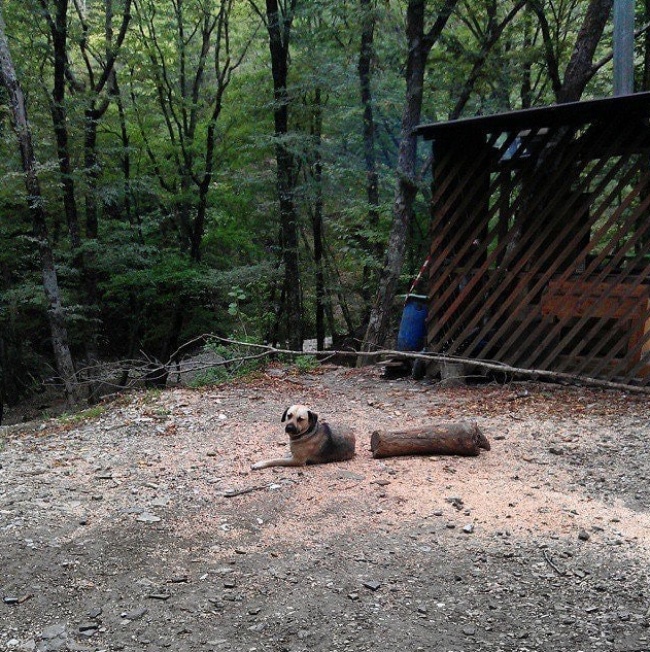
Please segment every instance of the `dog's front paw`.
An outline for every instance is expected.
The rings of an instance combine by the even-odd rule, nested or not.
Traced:
[[[251,465],[251,467],[252,470],[259,470],[263,468],[264,468],[264,466],[263,462],[258,462]]]

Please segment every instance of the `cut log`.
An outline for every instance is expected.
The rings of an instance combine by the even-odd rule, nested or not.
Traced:
[[[454,422],[410,428],[402,430],[377,430],[372,433],[371,440],[371,450],[374,458],[379,458],[406,455],[450,455],[473,456],[479,455],[480,449],[490,450],[490,443],[480,430],[476,422]]]

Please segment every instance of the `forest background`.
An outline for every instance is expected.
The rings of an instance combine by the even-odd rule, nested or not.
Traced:
[[[0,3],[0,160],[0,403],[14,404],[58,377],[71,404],[93,397],[93,377],[104,363],[122,361],[122,383],[128,382],[130,366],[168,364],[194,351],[196,339],[203,333],[301,350],[305,339],[315,339],[320,350],[330,336],[336,348],[344,339],[367,351],[384,344],[400,312],[395,296],[405,292],[428,254],[431,153],[411,131],[419,124],[612,95],[612,0],[133,0],[5,0]],[[649,1],[636,2],[635,91],[650,89]]]

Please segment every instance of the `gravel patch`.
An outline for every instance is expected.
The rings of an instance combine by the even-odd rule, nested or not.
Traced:
[[[198,390],[179,388],[131,395],[108,404],[102,414],[84,419],[50,420],[0,430],[0,650],[52,652],[60,650],[345,652],[383,649],[395,652],[420,650],[513,652],[650,651],[650,491],[649,410],[647,398],[616,392],[528,383],[455,388],[406,380],[385,381],[376,367],[359,370],[327,366],[308,374],[276,365],[252,379]],[[286,406],[305,402],[323,418],[352,426],[357,436],[357,455],[353,461],[317,466],[250,471],[250,463],[288,449],[279,419]],[[477,457],[406,457],[373,460],[369,448],[371,431],[466,419],[475,419],[492,446]]]

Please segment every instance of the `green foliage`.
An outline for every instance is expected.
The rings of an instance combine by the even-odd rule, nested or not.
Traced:
[[[107,2],[86,0],[83,26],[76,6],[68,5],[67,76],[64,103],[73,197],[81,243],[77,248],[70,237],[57,139],[52,125],[53,53],[48,12],[55,4],[5,0],[2,10],[19,79],[27,100],[45,208],[75,358],[84,358],[91,333],[101,356],[169,355],[174,347],[206,331],[258,342],[274,338],[283,279],[281,230],[278,215],[275,109],[266,29],[250,3],[233,3],[227,52],[214,31],[203,48],[201,29],[218,4],[189,0],[180,4],[146,0],[132,4],[132,19],[119,54],[115,78],[98,96],[93,89],[105,65]],[[361,16],[359,3],[317,0],[298,4],[291,31],[288,100],[289,132],[281,141],[296,161],[294,196],[300,240],[297,251],[306,337],[313,337],[317,296],[313,227],[315,214],[322,216],[324,288],[330,334],[358,328],[381,267],[393,211],[396,161],[404,103],[405,3],[393,0],[374,4],[375,25],[371,79],[379,185],[378,221],[369,218],[358,69]],[[455,110],[462,90],[479,62],[475,82],[460,115],[473,115],[521,107],[525,75],[531,80],[530,101],[539,105],[554,101],[539,21],[528,5],[520,10],[485,56],[491,22],[503,20],[516,2],[480,2],[460,2],[428,60],[422,122],[444,120]],[[0,322],[2,386],[14,401],[53,367],[37,242],[32,237],[19,153],[8,117],[5,95],[0,95],[0,150],[2,157],[0,196]],[[561,75],[566,68],[587,3],[542,3]],[[401,285],[406,285],[420,265],[428,247],[428,178],[420,180],[422,198],[417,200]],[[604,67],[590,82],[590,93],[606,94],[612,70]],[[239,367],[233,355],[204,382],[231,377]],[[97,113],[97,148],[90,148],[87,116],[106,105],[106,111]],[[442,2],[427,2],[427,30],[433,25]],[[111,39],[115,39],[123,3],[113,3]],[[430,149],[422,146],[417,165],[425,171]],[[97,205],[97,238],[92,237],[92,206]],[[199,252],[191,250],[192,235],[201,231]],[[606,56],[610,42],[607,34],[596,59]],[[234,68],[224,78],[226,53]],[[221,97],[219,80],[230,80]]]
[[[263,369],[267,360],[260,352],[259,347],[247,346],[245,342],[240,343],[226,344],[215,341],[206,344],[205,349],[221,359],[222,363],[201,371],[190,386],[197,388],[222,383],[249,376]]]
[[[59,419],[60,423],[65,426],[74,426],[84,422],[94,420],[103,415],[106,411],[106,407],[98,405],[75,413],[62,415]]]
[[[304,355],[302,356],[298,356],[295,360],[295,366],[297,370],[301,373],[308,373],[313,371],[318,368],[320,364],[318,360],[315,356],[309,355]]]

